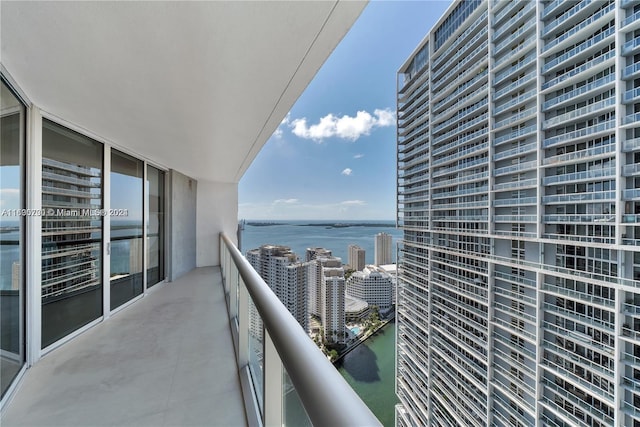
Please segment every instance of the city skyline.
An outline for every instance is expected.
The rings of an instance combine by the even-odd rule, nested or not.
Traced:
[[[352,219],[371,220],[395,220],[395,178],[396,156],[395,105],[396,73],[400,65],[424,36],[425,28],[430,28],[449,5],[449,1],[423,2],[371,2],[319,71],[278,129],[265,145],[239,183],[239,218],[262,220]],[[401,26],[403,30],[401,35],[395,30]]]

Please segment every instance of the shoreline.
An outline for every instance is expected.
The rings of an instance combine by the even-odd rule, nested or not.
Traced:
[[[383,328],[388,324],[395,320],[395,310],[394,313],[388,318],[382,321],[380,326],[374,330],[360,337],[349,345],[343,351],[339,353],[338,357],[332,362],[335,366],[337,362],[344,358],[348,354],[368,339],[374,336]]]

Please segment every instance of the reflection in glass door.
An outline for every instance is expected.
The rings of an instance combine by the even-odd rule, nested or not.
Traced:
[[[25,108],[3,82],[0,89],[1,110],[0,115],[0,208],[2,212],[0,219],[0,399],[6,392],[25,362],[24,349],[24,269],[22,260],[24,244],[24,217],[19,209],[24,208],[23,180],[24,172],[23,156],[25,120]]]
[[[102,312],[102,189],[103,145],[89,138],[47,120],[43,118],[42,135],[42,270],[42,330],[41,339],[43,349],[101,316]]]
[[[165,279],[164,264],[164,205],[165,201],[164,194],[164,185],[165,173],[158,169],[148,165],[147,170],[148,217],[147,234],[147,287],[151,287]]]
[[[112,310],[143,293],[143,162],[130,156],[112,149],[111,154],[111,199],[110,220],[111,226],[110,277],[111,295],[110,306]]]

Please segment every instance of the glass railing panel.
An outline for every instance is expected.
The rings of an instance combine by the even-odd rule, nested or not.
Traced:
[[[638,189],[628,189],[623,191],[623,199],[626,200],[630,200],[640,198],[640,188],[636,188]]]
[[[623,54],[627,54],[632,52],[634,50],[639,46],[640,46],[640,37],[637,37],[626,43],[623,45],[622,52]]]
[[[573,193],[558,195],[551,195],[543,197],[543,202],[546,203],[569,202],[576,202],[598,200],[615,200],[615,191],[598,191],[600,192],[582,193]]]
[[[640,97],[640,87],[637,88],[629,90],[624,93],[623,102],[628,103],[634,100],[639,97]]]
[[[614,152],[616,147],[615,143],[609,143],[609,144],[601,146],[591,148],[584,150],[568,153],[547,158],[543,160],[544,165],[560,163],[573,160],[580,159],[612,153]]]
[[[283,426],[306,427],[311,427],[312,424],[297,393],[287,372],[283,369]]]
[[[639,62],[632,64],[624,68],[622,75],[622,79],[629,78],[640,72],[640,62]]]
[[[634,175],[640,173],[640,164],[629,164],[624,166],[623,167],[623,175],[626,176]]]
[[[638,11],[627,17],[623,20],[623,26],[629,25],[630,24],[635,21],[640,20],[640,11]]]
[[[556,175],[543,178],[543,184],[548,185],[563,182],[572,181],[576,181],[592,179],[599,178],[610,178],[614,176],[616,172],[616,168],[610,167],[611,168],[606,168],[580,172]]]
[[[241,327],[249,327],[248,340],[248,359],[249,369],[254,386],[254,390],[261,412],[264,412],[264,398],[263,394],[264,388],[264,335],[263,322],[253,302],[249,297],[249,325],[241,325]],[[241,279],[241,286],[244,286],[244,284]]]
[[[640,112],[632,114],[625,116],[623,122],[623,124],[634,124],[638,122],[640,122]]]

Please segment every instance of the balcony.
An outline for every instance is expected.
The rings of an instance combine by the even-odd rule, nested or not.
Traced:
[[[154,291],[133,306],[118,313],[108,322],[104,322],[48,355],[30,370],[2,419],[2,425],[95,425],[98,419],[101,425],[206,425],[214,419],[222,425],[247,425],[245,410],[233,347],[219,267],[208,267],[194,270],[181,278]]]
[[[217,425],[300,425],[306,413],[315,425],[379,425],[378,421],[229,240],[222,237],[222,267],[197,268],[175,281],[156,289],[131,307],[121,311],[50,354],[30,370],[2,419],[3,425],[96,425],[96,419],[102,425],[210,425],[214,420]],[[249,298],[252,298],[265,326],[263,347],[256,348],[263,356],[264,369],[255,366],[250,350],[257,350],[249,342]],[[291,384],[283,379],[288,371]]]

